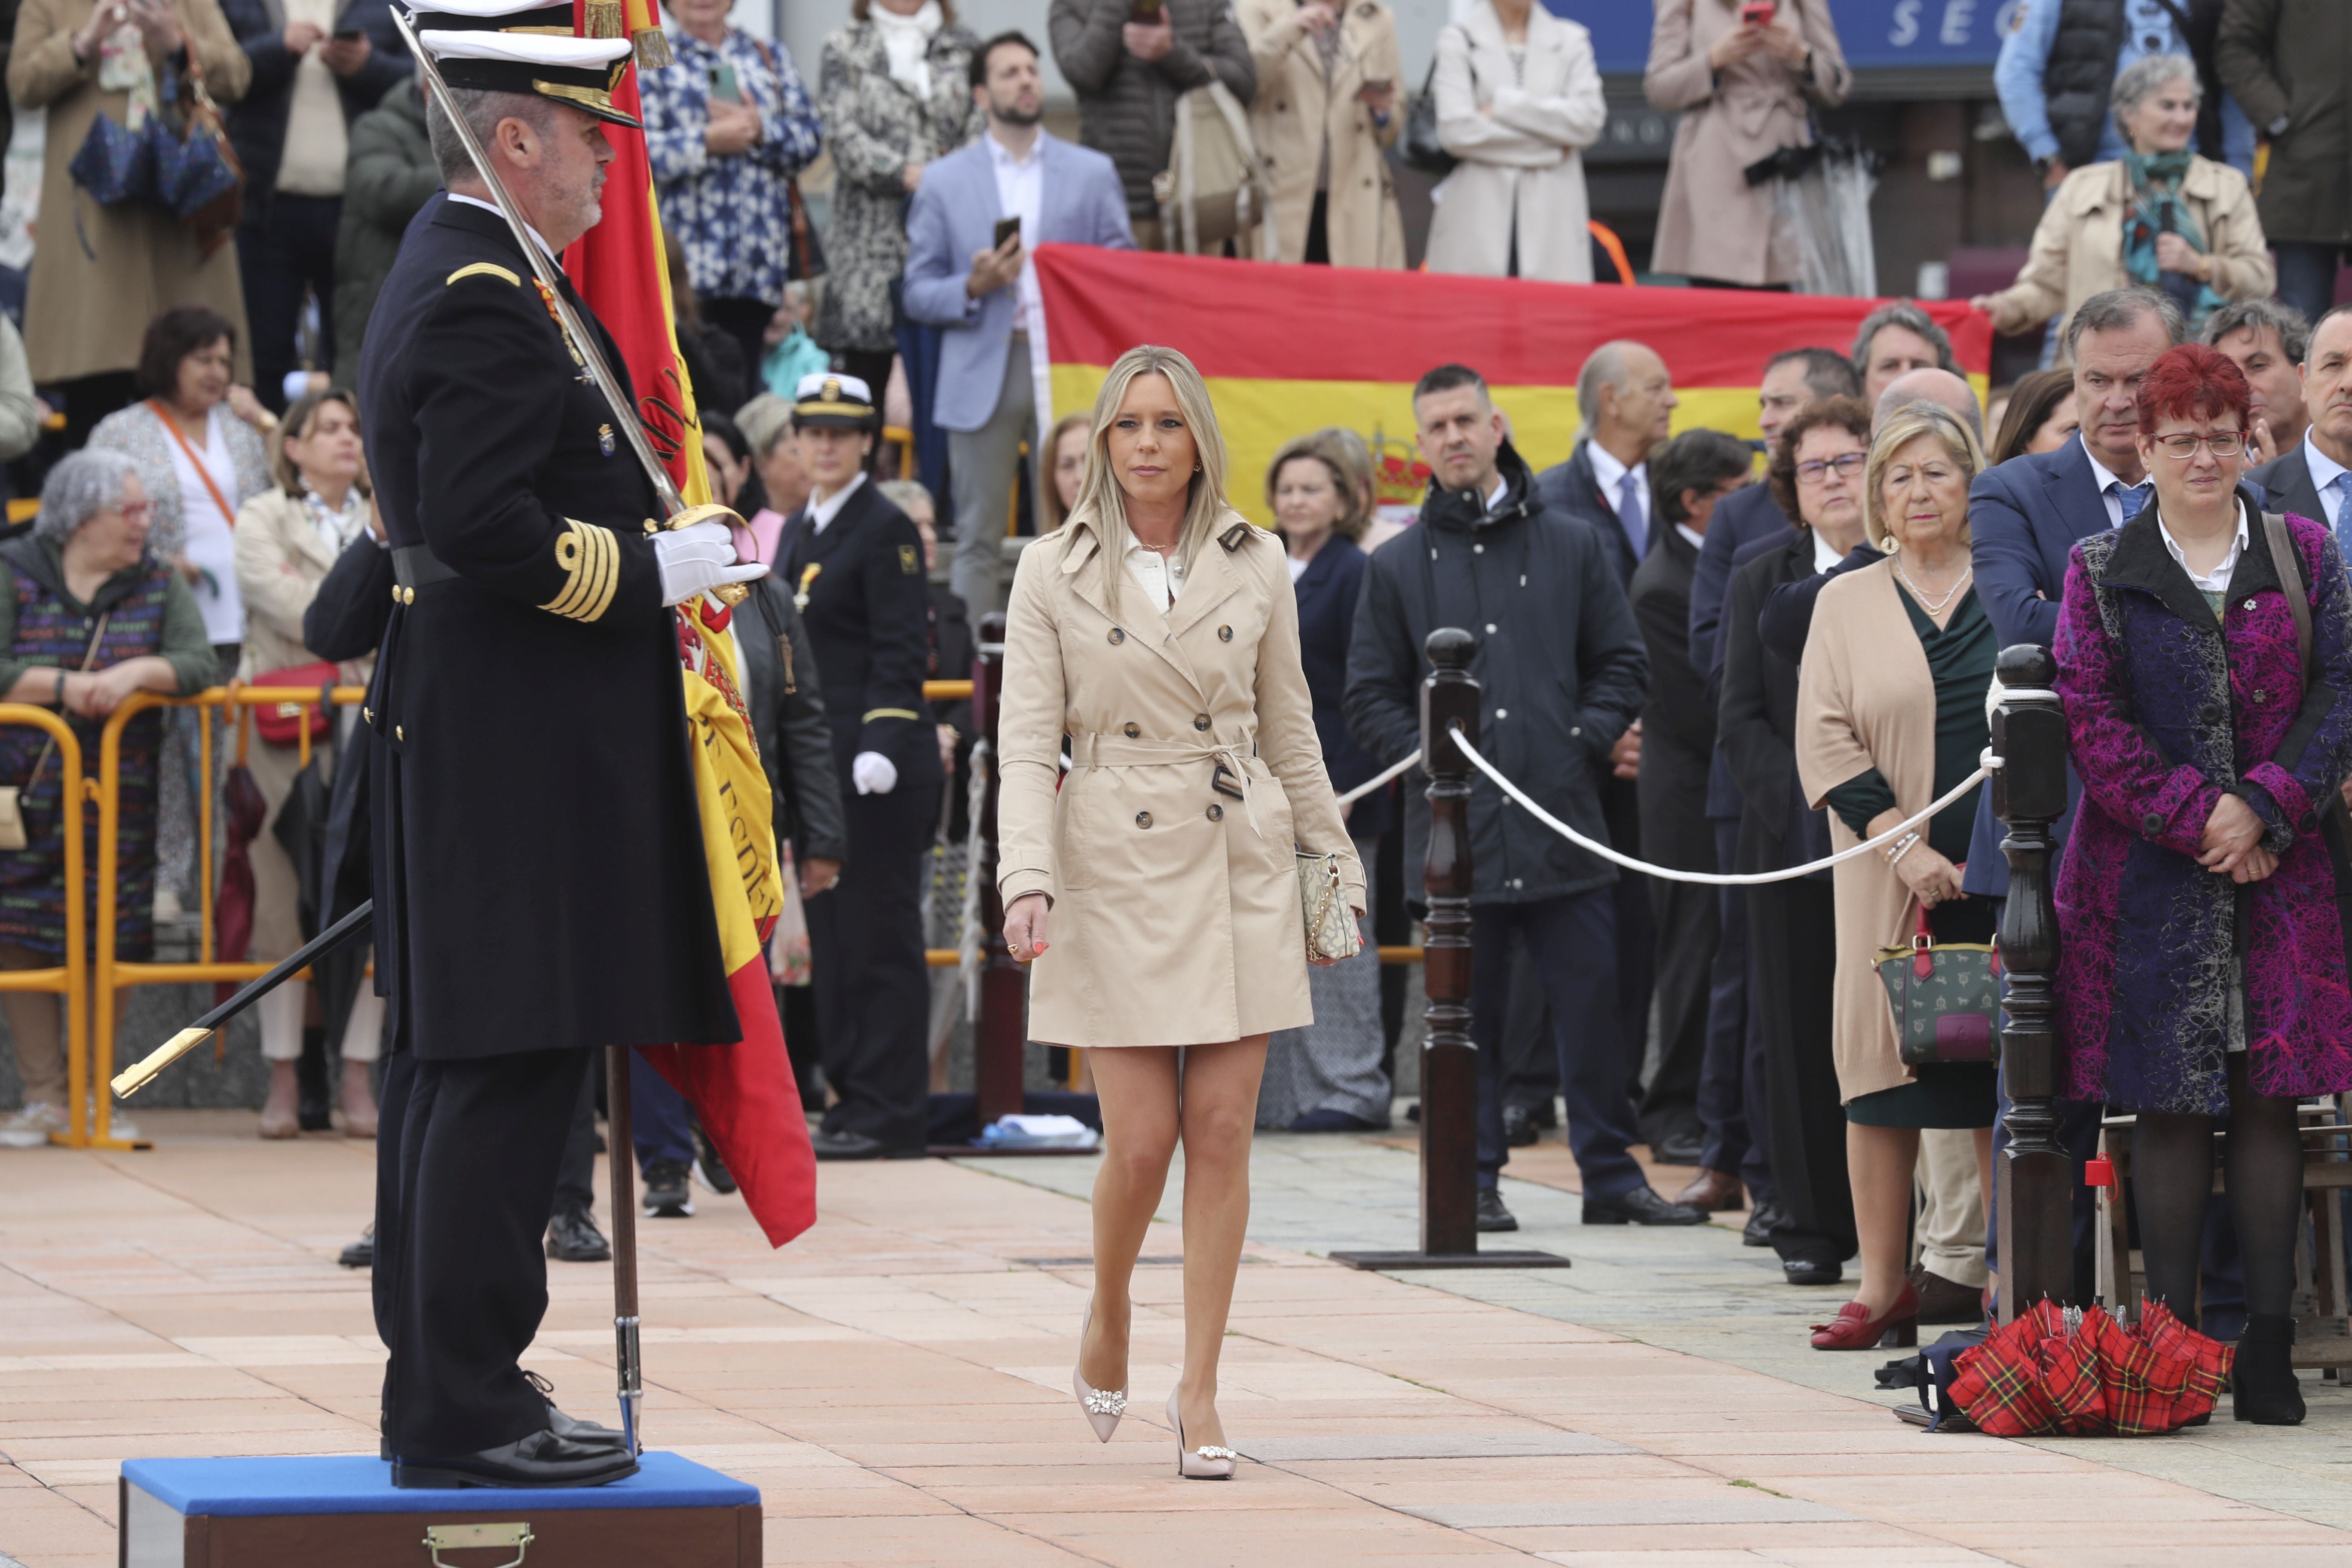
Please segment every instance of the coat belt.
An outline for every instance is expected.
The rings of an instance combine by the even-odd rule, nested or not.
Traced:
[[[1157,741],[1096,732],[1077,732],[1070,735],[1072,769],[1106,766],[1172,765],[1202,763],[1216,763],[1235,777],[1253,833],[1264,837],[1255,816],[1252,781],[1244,759],[1255,756],[1255,734],[1245,735],[1228,742]]]

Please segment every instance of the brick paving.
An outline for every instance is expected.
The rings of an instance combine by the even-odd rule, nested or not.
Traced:
[[[1330,1247],[1411,1243],[1412,1159],[1370,1139],[1265,1139],[1255,1169],[1258,1215],[1237,1291],[1222,1398],[1229,1440],[1254,1458],[1230,1485],[1180,1482],[1159,1409],[1177,1373],[1179,1269],[1156,1262],[1139,1272],[1131,1412],[1111,1445],[1092,1442],[1066,1388],[1089,1252],[1087,1159],[923,1162],[826,1168],[819,1227],[781,1254],[767,1250],[736,1202],[699,1193],[698,1218],[642,1225],[649,1439],[761,1487],[771,1563],[1224,1564],[1555,1563],[1670,1568],[2252,1563],[2284,1568],[2352,1562],[2344,1394],[2305,1379],[2315,1420],[2291,1433],[2216,1425],[2190,1437],[2126,1443],[2021,1444],[1914,1433],[1868,1384],[1877,1357],[1802,1352],[1801,1322],[1833,1310],[1842,1292],[1796,1292],[1721,1225],[1683,1234],[1579,1226],[1563,1151],[1520,1152],[1506,1193],[1528,1227],[1514,1242],[1570,1253],[1572,1269],[1383,1278],[1324,1262]],[[373,1146],[321,1137],[265,1146],[244,1111],[146,1112],[158,1148],[142,1154],[0,1153],[0,1554],[29,1568],[94,1568],[115,1562],[114,1472],[126,1457],[373,1451],[380,1361],[363,1276],[334,1264],[370,1207]],[[575,1412],[610,1415],[609,1272],[553,1264],[550,1319],[530,1359]],[[1174,1258],[1181,1238],[1166,1225],[1147,1239],[1147,1258]]]

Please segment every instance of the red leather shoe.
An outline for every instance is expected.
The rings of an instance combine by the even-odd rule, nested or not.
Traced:
[[[1813,1326],[1811,1346],[1819,1351],[1854,1351],[1883,1347],[1912,1347],[1917,1344],[1919,1297],[1907,1280],[1902,1292],[1885,1313],[1874,1320],[1867,1319],[1865,1307],[1859,1301],[1845,1302],[1832,1322]]]

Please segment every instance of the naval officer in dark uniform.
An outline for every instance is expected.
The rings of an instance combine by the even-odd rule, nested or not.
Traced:
[[[926,1145],[929,984],[919,900],[939,820],[943,776],[935,731],[921,692],[929,658],[927,577],[920,537],[913,522],[872,483],[866,472],[881,423],[868,384],[855,376],[819,372],[799,383],[793,419],[814,484],[807,505],[788,521],[777,545],[781,574],[800,605],[819,669],[848,829],[849,854],[836,887],[806,901],[824,1078],[838,1096],[812,1141],[819,1160],[917,1155]]]
[[[608,122],[636,128],[609,100],[628,42],[572,38],[570,5],[520,8],[509,0],[450,0],[416,21],[452,92],[431,100],[427,124],[448,195],[406,238],[372,317],[361,369],[363,427],[397,584],[364,719],[372,726],[377,971],[398,1053],[411,1057],[398,1117],[381,1128],[376,1263],[388,1349],[385,1436],[397,1485],[592,1486],[635,1471],[613,1434],[564,1418],[516,1365],[546,1310],[544,1232],[564,1140],[593,1053],[610,1046],[737,1041],[701,841],[672,606],[762,570],[737,564],[727,528],[716,521],[662,532],[656,496],[446,116],[463,116],[546,257],[555,258],[599,219]],[[568,283],[559,284],[616,372],[620,356]]]

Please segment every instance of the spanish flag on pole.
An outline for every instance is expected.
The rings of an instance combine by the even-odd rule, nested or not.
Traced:
[[[1757,388],[1764,360],[1780,350],[1814,345],[1847,352],[1862,320],[1884,300],[1730,290],[1557,284],[1373,269],[1294,266],[1047,245],[1034,253],[1046,330],[1031,337],[1048,418],[1089,408],[1117,355],[1139,342],[1161,343],[1185,352],[1207,380],[1233,458],[1230,500],[1254,521],[1272,525],[1259,477],[1282,442],[1327,426],[1347,426],[1380,442],[1385,479],[1412,470],[1412,387],[1424,371],[1454,361],[1480,371],[1513,425],[1516,446],[1539,468],[1566,458],[1577,432],[1575,377],[1591,351],[1611,339],[1637,339],[1665,359],[1678,396],[1675,430],[1704,426],[1750,437],[1759,434]],[[1922,304],[1950,336],[1962,370],[1983,396],[1992,341],[1989,319],[1957,301]],[[1418,500],[1419,485],[1383,485],[1383,499]]]
[[[731,998],[745,1037],[731,1047],[642,1047],[642,1054],[693,1104],[770,1242],[780,1247],[814,1224],[815,1175],[803,1107],[785,1049],[764,950],[782,907],[770,791],[740,691],[738,654],[724,615],[698,600],[677,608],[677,626],[707,866]],[[643,132],[604,127],[614,152],[604,195],[602,221],[565,254],[565,270],[619,348],[636,396],[640,419],[689,506],[710,500],[693,391],[677,351],[658,213]],[[651,0],[577,0],[576,31],[590,37],[629,36],[638,41],[640,61],[651,48],[667,55]],[[633,116],[641,112],[636,68],[631,65],[611,93],[615,105]]]

